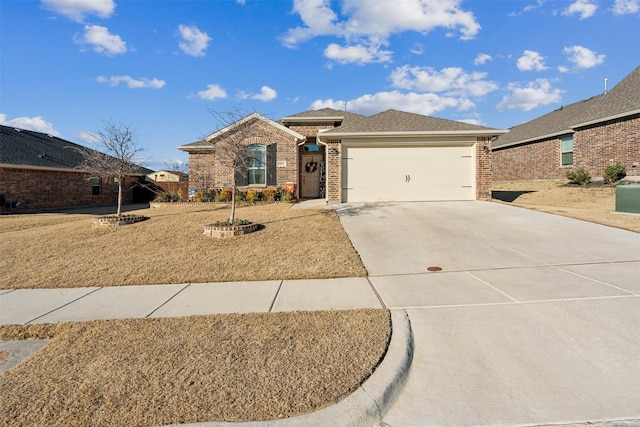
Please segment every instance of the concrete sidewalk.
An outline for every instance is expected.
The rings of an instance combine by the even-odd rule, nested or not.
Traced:
[[[329,310],[343,310],[359,308],[379,308],[383,307],[369,281],[365,277],[329,279],[185,284],[47,289],[21,289],[0,291],[0,324],[26,324],[115,319],[157,317],[173,317],[208,314],[263,312]]]

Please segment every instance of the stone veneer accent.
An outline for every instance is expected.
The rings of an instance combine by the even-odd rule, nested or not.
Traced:
[[[574,142],[574,164],[570,166],[561,166],[561,136],[533,142],[502,148],[493,148],[493,180],[498,181],[550,179],[565,179],[567,171],[577,168],[583,168],[593,177],[601,177],[606,166],[618,163],[625,165],[629,176],[640,176],[640,115],[633,116],[604,122],[589,126],[575,129],[573,136]]]

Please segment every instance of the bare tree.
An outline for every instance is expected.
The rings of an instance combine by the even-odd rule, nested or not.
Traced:
[[[188,173],[189,167],[189,166],[188,162],[184,162],[179,160],[171,160],[173,161],[165,162],[165,167],[166,167],[168,171],[177,172]]]
[[[116,124],[111,121],[105,121],[102,129],[91,134],[96,146],[96,150],[83,150],[85,161],[82,167],[104,178],[113,178],[118,183],[117,216],[121,215],[124,182],[126,176],[137,172],[141,169],[134,161],[143,148],[139,147],[135,132],[131,126],[120,123]]]
[[[222,169],[230,171],[232,197],[229,223],[233,224],[235,220],[236,202],[236,195],[239,177],[247,180],[250,167],[263,166],[258,164],[264,161],[264,154],[251,150],[252,140],[260,135],[259,125],[263,117],[254,112],[246,116],[241,111],[237,109],[224,112],[209,110],[216,121],[218,130],[207,138],[213,143],[213,154],[217,163]]]

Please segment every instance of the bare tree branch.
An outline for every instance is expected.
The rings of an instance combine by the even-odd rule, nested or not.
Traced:
[[[139,146],[135,132],[130,125],[116,124],[111,121],[105,121],[102,129],[91,135],[95,141],[96,150],[82,150],[85,160],[80,167],[104,178],[109,178],[113,177],[118,184],[118,194],[117,215],[121,215],[121,211],[124,182],[125,177],[139,172],[139,167],[134,161],[143,148]]]

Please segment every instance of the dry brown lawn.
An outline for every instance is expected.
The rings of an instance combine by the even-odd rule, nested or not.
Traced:
[[[211,238],[202,234],[204,224],[227,219],[230,207],[205,205],[167,207],[134,211],[150,218],[146,221],[127,226],[107,228],[92,228],[92,215],[54,213],[0,216],[0,253],[8,255],[0,258],[0,289],[17,288],[53,288],[258,280],[324,278],[365,276],[366,272],[333,210],[292,210],[288,203],[239,207],[236,217],[260,223],[264,227],[255,233],[224,239]]]
[[[385,310],[337,311],[203,316],[168,319],[146,319],[84,322],[39,329],[45,337],[54,335],[54,339],[31,358],[0,374],[0,424],[8,426],[65,426],[116,425],[139,426],[206,421],[239,421],[278,419],[310,412],[337,402],[355,390],[373,371],[384,356],[391,333],[389,312]],[[11,335],[11,328],[4,327],[0,335]]]
[[[640,233],[640,215],[615,213],[615,188],[607,186],[583,187],[565,185],[566,181],[517,181],[513,182],[494,182],[492,187],[494,200],[502,201],[509,204],[560,215],[628,230]]]

